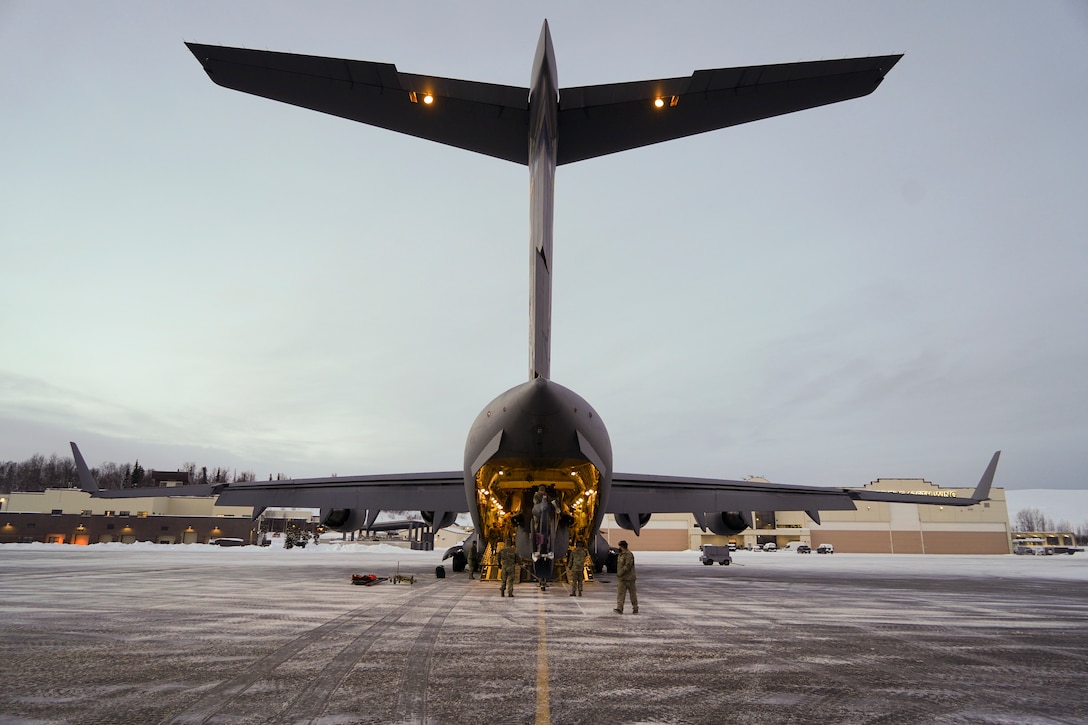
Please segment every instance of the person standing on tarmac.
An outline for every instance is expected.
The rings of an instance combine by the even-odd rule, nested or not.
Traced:
[[[474,574],[479,565],[479,552],[477,542],[474,540],[471,544],[467,556],[467,565],[469,572],[469,578],[474,580]]]
[[[614,611],[619,614],[623,613],[626,596],[629,592],[632,606],[632,614],[638,614],[638,605],[636,589],[636,579],[634,555],[630,552],[626,541],[619,541],[620,552],[617,558],[617,604]]]
[[[507,542],[503,548],[499,551],[499,562],[501,570],[501,579],[500,596],[506,596],[507,585],[509,587],[509,595],[512,599],[516,572],[516,568],[520,560],[513,542]]]
[[[567,569],[570,577],[571,587],[571,591],[570,596],[582,596],[585,563],[588,555],[586,548],[579,541],[568,553]]]

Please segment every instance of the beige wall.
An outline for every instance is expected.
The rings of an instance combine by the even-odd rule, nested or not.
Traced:
[[[924,535],[926,553],[935,554],[979,554],[1010,553],[1008,534],[996,532],[974,532],[966,534],[942,531],[927,531]]]
[[[689,530],[694,524],[694,518],[689,514],[671,514],[654,514],[648,526],[641,529],[638,535],[632,531],[621,528],[616,524],[613,516],[606,515],[601,528],[601,533],[610,546],[616,546],[620,540],[626,540],[632,550],[657,551],[683,551],[689,548]]]
[[[631,551],[683,551],[689,548],[688,536],[686,530],[673,528],[656,529],[647,527],[640,530],[639,535],[635,536],[634,532],[618,528],[606,529],[602,527],[601,533],[611,546],[616,546],[620,540],[627,540]]]
[[[122,498],[94,498],[80,489],[49,489],[43,492],[14,492],[7,495],[8,501],[4,508],[12,512],[45,513],[60,510],[65,514],[78,514],[86,510],[98,516],[110,511],[116,512],[127,511],[134,516],[145,511],[148,515],[252,517],[252,506],[217,506],[215,497],[171,497],[165,496]]]

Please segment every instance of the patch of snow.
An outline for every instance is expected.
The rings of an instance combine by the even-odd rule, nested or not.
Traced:
[[[883,576],[980,578],[996,580],[1029,579],[1088,581],[1088,552],[1056,556],[860,554],[802,555],[786,552],[736,551],[731,567],[834,575],[854,573]],[[158,544],[147,542],[128,544],[115,542],[85,546],[35,543],[0,544],[0,557],[18,556],[21,551],[76,557],[107,551],[122,556],[136,556],[149,565],[188,555],[201,558],[212,557],[224,562],[264,561],[288,563],[299,560],[316,561],[327,558],[369,565],[392,565],[400,561],[429,566],[441,564],[442,550],[422,551],[384,543],[341,542],[288,550],[278,547],[222,547],[204,544]],[[673,552],[639,551],[635,540],[633,550],[639,564],[673,568],[680,577],[689,568],[703,569],[698,551]]]

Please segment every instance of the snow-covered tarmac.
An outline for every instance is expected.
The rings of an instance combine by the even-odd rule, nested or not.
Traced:
[[[524,583],[513,600],[499,598],[496,583],[433,575],[442,553],[354,545],[298,550],[114,544],[93,546],[1,545],[0,554],[0,723],[142,723],[581,722],[758,723],[811,722],[1088,723],[1088,557],[809,555],[740,552],[733,567],[701,566],[697,553],[637,552],[640,615],[614,614],[614,577],[602,575],[577,599],[557,585],[544,592]],[[415,574],[416,584],[350,585],[351,573],[394,574]]]

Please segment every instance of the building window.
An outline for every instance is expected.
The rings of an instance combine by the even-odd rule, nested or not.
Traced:
[[[81,516],[89,516],[93,515],[93,514],[92,510],[84,509],[85,510],[81,510]]]
[[[140,511],[138,512],[137,513],[137,517],[140,518],[145,518],[149,515],[147,511]]]
[[[111,510],[108,510],[104,512],[104,516],[109,517],[115,516],[115,512]]]
[[[119,516],[125,517],[130,516],[130,512],[128,511],[119,511]]]
[[[51,515],[55,516],[59,516],[63,514],[63,510],[61,509],[55,509],[51,510]]]

